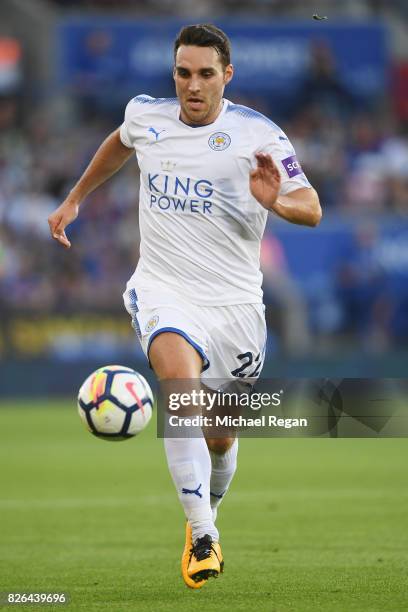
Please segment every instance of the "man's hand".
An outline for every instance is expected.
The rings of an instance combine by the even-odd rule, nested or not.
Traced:
[[[314,189],[309,187],[301,187],[291,192],[285,196],[279,196],[281,181],[280,173],[270,154],[258,153],[255,156],[257,160],[257,168],[250,172],[250,190],[252,194],[261,205],[268,210],[275,213],[282,218],[292,223],[313,227],[318,225],[322,216],[322,212],[318,195]]]
[[[256,199],[264,208],[269,209],[275,204],[280,190],[281,180],[280,173],[272,158],[269,154],[261,153],[255,154],[257,162],[257,168],[250,172],[250,190],[252,194]]]
[[[66,235],[65,229],[70,223],[76,219],[78,215],[79,205],[75,202],[66,199],[49,217],[48,220],[51,236],[66,248],[70,248],[71,244]]]

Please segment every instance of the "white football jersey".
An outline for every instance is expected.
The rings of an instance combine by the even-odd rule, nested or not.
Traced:
[[[177,98],[155,98],[145,95],[139,95],[130,101],[126,109],[124,122],[119,130],[123,145],[135,149],[141,175],[139,211],[141,240],[140,257],[136,270],[127,285],[127,289],[134,288],[143,302],[143,292],[168,288],[196,304],[215,306],[262,302],[262,276],[259,265],[260,245],[268,213],[249,192],[249,171],[256,167],[255,152],[269,152],[282,173],[281,194],[286,194],[296,189],[310,186],[297,160],[293,147],[282,130],[263,115],[247,107],[234,104],[224,98],[222,111],[212,124],[198,127],[189,126],[180,120],[180,106]]]

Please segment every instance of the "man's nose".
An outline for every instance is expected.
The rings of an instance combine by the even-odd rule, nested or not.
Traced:
[[[189,91],[192,92],[198,92],[200,89],[200,79],[196,77],[192,76],[189,83]]]

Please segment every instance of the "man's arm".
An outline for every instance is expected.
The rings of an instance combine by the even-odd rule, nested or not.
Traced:
[[[106,138],[99,148],[88,166],[81,177],[62,204],[49,216],[48,220],[51,236],[68,249],[71,245],[65,233],[65,228],[78,216],[79,206],[88,195],[120,169],[134,152],[134,150],[124,146],[120,139],[119,128]]]
[[[313,227],[318,225],[322,216],[322,212],[318,196],[316,189],[304,187],[293,191],[285,196],[279,196],[275,203],[270,209],[284,219],[292,223],[302,225]]]
[[[292,223],[314,227],[318,225],[322,216],[322,212],[317,192],[312,188],[299,188],[284,196],[279,196],[281,181],[280,173],[271,156],[263,153],[256,154],[257,164],[257,168],[250,172],[250,189],[252,194],[264,208],[274,212],[284,219]]]

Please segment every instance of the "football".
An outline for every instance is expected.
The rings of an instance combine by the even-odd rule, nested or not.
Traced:
[[[89,431],[94,435],[105,440],[116,441],[128,439],[137,435],[145,428],[151,419],[153,407],[153,395],[149,384],[141,374],[129,368],[118,365],[110,365],[101,368],[92,373],[85,381],[79,390],[78,399],[78,409],[81,420]]]

